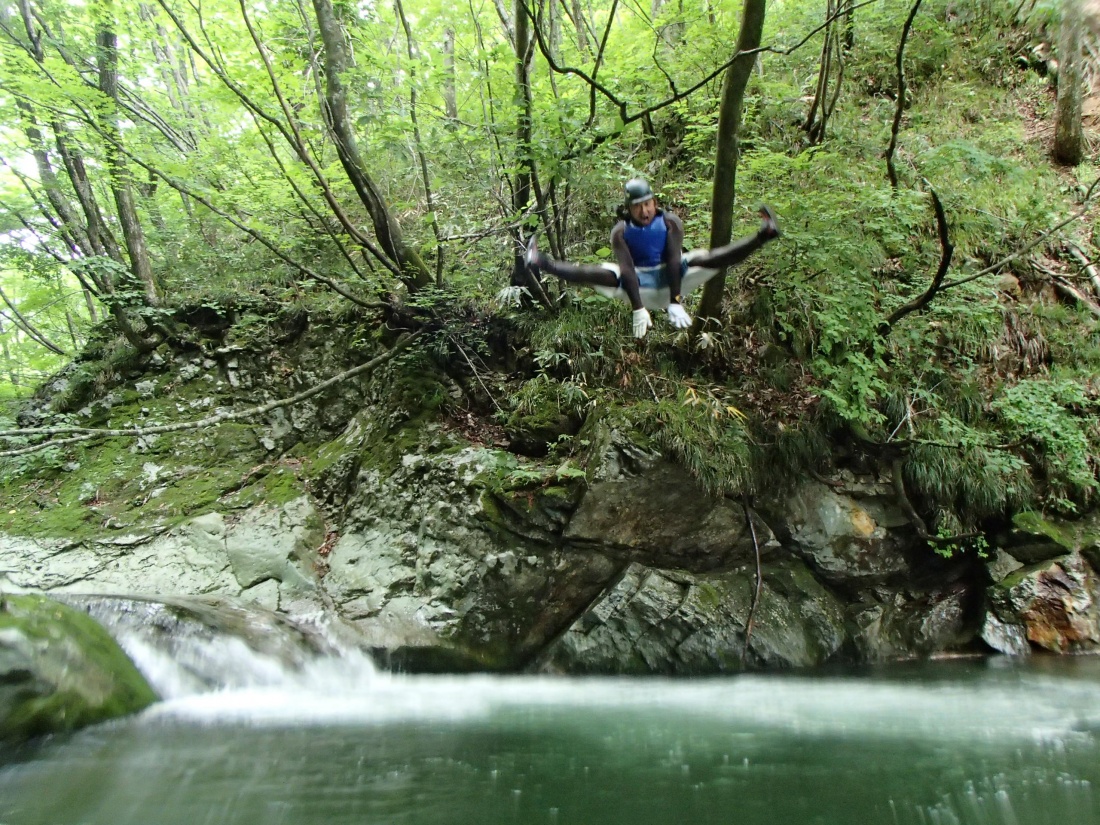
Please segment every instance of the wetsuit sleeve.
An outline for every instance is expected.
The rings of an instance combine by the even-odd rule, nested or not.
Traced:
[[[670,296],[673,302],[677,302],[681,291],[681,273],[684,232],[683,224],[679,217],[669,212],[665,212],[664,215],[667,232],[664,254],[664,258],[670,289]]]
[[[612,230],[611,237],[611,244],[620,272],[620,285],[626,292],[633,309],[637,310],[642,307],[636,270],[634,264],[633,258],[625,239],[626,221],[619,221]]]
[[[626,242],[625,235],[626,222],[620,221],[614,227],[611,233],[611,246],[622,276],[637,277],[632,255]]]

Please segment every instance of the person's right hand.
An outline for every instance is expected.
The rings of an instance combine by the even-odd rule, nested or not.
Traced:
[[[643,338],[652,324],[652,320],[648,310],[644,308],[632,311],[632,318],[633,336],[638,339]]]

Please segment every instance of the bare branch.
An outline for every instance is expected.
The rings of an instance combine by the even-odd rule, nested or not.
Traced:
[[[105,429],[72,427],[50,427],[0,431],[0,438],[14,438],[35,435],[70,435],[73,437],[43,442],[34,445],[0,452],[0,458],[22,455],[53,447],[111,437],[139,437],[188,431],[212,426],[231,421],[246,420],[256,418],[278,409],[300,403],[336,385],[369,372],[392,359],[416,339],[420,333],[416,332],[401,335],[391,349],[365,363],[344,371],[308,389],[286,398],[238,411],[225,411],[194,421],[144,427],[129,427]]]
[[[0,287],[0,299],[11,311],[14,317],[9,319],[37,343],[58,355],[69,356],[67,352],[55,344],[28,321]]]
[[[405,34],[407,51],[410,62],[410,120],[413,130],[415,150],[419,163],[425,196],[426,207],[436,241],[436,286],[443,288],[444,245],[434,203],[433,194],[417,113],[418,101],[416,86],[415,44],[401,0],[394,0],[395,9]]]
[[[325,285],[341,296],[360,306],[367,308],[380,308],[387,305],[381,302],[365,300],[349,292],[332,280],[321,275],[282,251],[276,243],[217,206],[209,199],[163,171],[155,167],[132,152],[124,145],[112,144],[119,152],[154,176],[162,180],[172,188],[196,201],[260,243],[285,263],[308,278]],[[92,128],[106,141],[111,142],[111,136],[100,129],[96,119],[88,112],[78,105],[83,121]],[[14,94],[14,90],[6,89]]]
[[[903,60],[904,50],[913,22],[921,4],[922,0],[916,0],[903,27],[896,55],[897,83],[897,98],[894,118],[891,131],[891,138],[885,155],[890,183],[895,191],[898,187],[898,179],[894,161],[894,154],[897,146],[899,130],[907,95],[907,89],[905,77]]]
[[[925,307],[931,302],[942,288],[953,255],[954,247],[950,240],[946,217],[942,203],[934,189],[930,189],[937,222],[942,253],[938,269],[929,287],[922,295],[894,311],[879,329],[881,335],[887,334],[894,325],[904,317]]]
[[[745,639],[741,659],[741,666],[745,665],[755,621],[755,615],[761,595],[763,581],[760,548],[752,517],[752,512],[746,500],[742,497],[742,505],[753,542],[756,569],[755,590],[749,613],[746,622]]]
[[[1072,257],[1080,263],[1089,279],[1095,293],[1097,297],[1100,297],[1100,273],[1097,269],[1094,261],[1090,260],[1080,248],[1076,244],[1068,243],[1067,247]]]
[[[830,25],[834,20],[859,8],[878,2],[878,0],[867,0],[857,5],[839,10],[810,32],[793,46],[783,49],[772,46],[763,46],[739,52],[686,89],[675,93],[661,101],[632,113],[628,111],[628,103],[620,99],[608,88],[596,80],[596,69],[590,74],[582,69],[558,64],[554,57],[539,28],[535,27],[536,41],[543,56],[551,70],[559,74],[570,74],[576,76],[589,85],[591,92],[590,112],[594,110],[594,103],[597,92],[617,109],[624,127],[634,122],[687,98],[713,81],[741,57],[766,52],[783,55],[789,55],[801,47],[815,35]],[[604,143],[621,135],[624,129],[620,128],[612,132],[595,136],[584,147],[563,155],[562,160],[570,160],[585,155]],[[598,70],[609,30],[605,30],[605,34],[595,66]],[[590,115],[589,126],[593,119]]]
[[[1057,275],[1052,275],[1051,282],[1056,291],[1065,297],[1082,305],[1092,313],[1096,317],[1100,318],[1100,306],[1086,294],[1077,289],[1075,286]]]

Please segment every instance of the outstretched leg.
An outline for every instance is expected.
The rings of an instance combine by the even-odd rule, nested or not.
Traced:
[[[721,269],[738,264],[769,241],[781,236],[773,211],[766,205],[760,207],[761,227],[755,235],[734,242],[729,245],[694,254],[691,258],[691,266],[711,269]]]
[[[618,279],[614,272],[598,265],[574,264],[562,261],[555,261],[540,254],[537,245],[537,235],[532,235],[528,242],[526,256],[527,265],[537,274],[541,271],[569,282],[610,287],[615,288],[618,284]]]

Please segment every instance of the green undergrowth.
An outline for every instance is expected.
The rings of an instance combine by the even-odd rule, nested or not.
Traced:
[[[0,459],[0,529],[15,534],[65,537],[76,541],[108,531],[163,529],[207,511],[243,508],[259,502],[280,504],[303,495],[302,464],[326,438],[320,431],[312,445],[302,436],[289,450],[272,452],[267,419],[227,421],[168,433],[104,438],[66,443],[71,436],[57,435],[58,446]],[[227,364],[247,383],[282,381],[270,391],[288,393],[287,378],[298,373],[298,360],[307,369],[318,360],[318,350],[333,333],[320,322],[312,343],[303,338],[305,315],[277,310],[260,325],[256,312],[242,317],[221,343],[221,353],[173,350],[168,344],[139,358],[117,342],[94,347],[56,383],[57,392],[40,391],[34,412],[44,425],[110,429],[146,428],[199,422],[222,410],[241,410],[264,400],[254,389],[233,386]],[[33,437],[7,441],[8,448],[33,446]],[[351,340],[339,350],[341,359],[357,350]]]
[[[784,235],[728,274],[724,324],[696,344],[670,330],[662,318],[640,346],[629,337],[627,309],[577,289],[559,314],[528,313],[516,320],[525,330],[534,372],[511,397],[505,419],[598,416],[683,463],[711,494],[757,494],[815,471],[849,465],[884,475],[899,469],[908,496],[933,529],[949,534],[979,529],[1027,509],[1073,515],[1095,505],[1100,447],[1100,328],[1090,312],[1052,289],[1052,274],[1087,288],[1066,244],[1094,250],[1088,221],[1071,222],[1044,239],[1040,237],[1081,208],[1081,197],[1100,169],[1092,159],[1073,170],[1052,165],[1047,144],[1055,96],[1049,80],[1030,68],[1030,51],[1042,32],[1005,24],[1005,4],[931,4],[918,16],[906,58],[911,97],[898,136],[899,187],[891,187],[883,157],[895,108],[897,26],[894,13],[876,7],[862,13],[839,101],[824,143],[810,147],[789,105],[812,91],[794,79],[813,76],[814,54],[797,53],[786,63],[767,55],[758,82],[750,85],[737,181],[734,237],[754,231],[753,205],[767,201],[779,213]],[[676,111],[687,123],[684,144],[700,158],[697,166],[654,166],[657,188],[686,221],[689,244],[705,243],[711,169],[705,163],[716,120],[693,102]],[[888,317],[926,292],[945,254],[933,200],[942,202],[952,255],[945,286],[926,307],[885,327]],[[551,457],[584,456],[583,428],[551,445]],[[971,281],[965,279],[1027,247],[1026,253]]]
[[[393,473],[412,452],[524,443],[524,457],[502,457],[487,484],[504,501],[526,503],[537,490],[571,493],[598,461],[593,422],[621,431],[624,440],[658,450],[683,464],[712,495],[759,495],[814,473],[849,467],[884,477],[899,470],[908,497],[935,532],[968,532],[1025,510],[1072,515],[1093,507],[1098,489],[1100,328],[1094,315],[1053,288],[1055,275],[1087,289],[1067,244],[1096,255],[1089,221],[1069,222],[1046,238],[1040,237],[1082,208],[1081,196],[1100,171],[1093,159],[1072,170],[1055,166],[1047,159],[1054,87],[1030,65],[1031,48],[1043,35],[1038,26],[1007,23],[1017,3],[924,3],[905,54],[910,95],[898,131],[898,187],[891,186],[883,158],[896,108],[896,51],[900,17],[896,3],[861,7],[837,105],[823,141],[813,146],[802,126],[816,75],[817,48],[765,54],[747,94],[732,236],[756,232],[755,205],[765,201],[777,210],[784,234],[727,274],[722,323],[697,339],[671,329],[661,313],[643,343],[631,338],[628,308],[549,280],[558,308],[499,306],[485,297],[504,282],[489,261],[454,276],[462,288],[404,297],[423,334],[416,345],[363,381],[336,389],[318,401],[331,430],[270,457],[252,425],[223,425],[210,433],[52,449],[0,463],[9,530],[29,530],[43,513],[71,524],[124,522],[141,510],[167,520],[198,512],[227,496],[237,503],[290,496],[301,482],[335,503],[364,462],[381,474]],[[292,305],[240,303],[230,313],[211,296],[209,309],[232,319],[220,339],[203,347],[264,354],[264,369],[294,391],[382,351],[396,333],[374,315],[297,292]],[[623,169],[644,170],[668,206],[683,214],[691,247],[709,243],[715,102],[699,95],[654,115],[657,130],[676,150],[651,157],[642,152],[586,171],[595,190],[563,241],[579,260],[607,260],[608,192],[615,192]],[[200,414],[187,405],[207,387],[141,361],[123,342],[98,339],[54,394],[52,412],[99,426]],[[888,319],[925,293],[946,254],[940,230],[946,232],[952,253],[945,286],[926,306],[888,325]],[[166,490],[151,498],[145,465],[169,460],[178,468]],[[820,26],[820,14],[783,7],[791,32]],[[139,376],[157,383],[152,399],[137,391]],[[110,500],[116,511],[101,512],[88,501]]]

